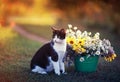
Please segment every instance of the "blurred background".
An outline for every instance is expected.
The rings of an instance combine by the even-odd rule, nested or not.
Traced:
[[[4,26],[9,25],[14,23],[18,24],[27,25],[37,25],[46,26],[51,25],[51,26],[55,25],[60,26],[67,26],[68,22],[69,23],[76,26],[82,25],[89,28],[95,27],[94,28],[103,28],[111,30],[118,34],[120,34],[120,27],[119,29],[120,23],[120,1],[118,0],[43,0],[45,1],[41,0],[0,0],[0,25]]]
[[[120,64],[119,66],[120,60],[120,8],[120,0],[0,0],[0,82],[54,82],[58,82],[56,81],[65,82],[68,80],[72,82],[80,82],[78,81],[87,82],[118,82],[120,81],[119,77],[120,75]],[[29,66],[31,59],[36,51],[40,48],[41,45],[47,41],[51,39],[52,33],[51,27],[62,28],[67,28],[69,23],[73,25],[73,27],[76,26],[82,31],[86,30],[93,33],[100,32],[101,36],[100,35],[101,39],[105,38],[110,40],[111,43],[117,55],[117,57],[113,62],[109,63],[104,61],[105,60],[100,61],[98,67],[97,72],[90,74],[83,74],[74,72],[74,69],[70,70],[70,73],[62,77],[57,77],[53,74],[48,75],[44,76],[35,74],[35,75],[30,73],[30,69]]]
[[[85,30],[95,32],[100,32],[102,37],[103,38],[107,38],[111,40],[116,43],[117,46],[119,44],[114,41],[114,40],[118,39],[118,38],[120,34],[120,8],[120,1],[118,0],[43,0],[45,1],[41,0],[0,0],[0,27],[2,27],[1,29],[2,31],[2,28],[10,27],[14,28],[18,26],[24,30],[34,34],[38,35],[47,39],[50,39],[51,37],[52,31],[51,33],[50,27],[55,26],[53,27],[67,28],[68,23],[69,24],[73,24],[71,25],[76,26],[81,30]]]
[[[14,27],[19,26],[25,30],[31,33],[33,33],[42,37],[49,39],[51,38],[51,32],[50,27],[55,26],[53,27],[67,28],[68,23],[69,24],[73,24],[71,25],[76,26],[81,30],[85,30],[95,32],[101,32],[103,38],[107,38],[109,39],[113,38],[114,35],[118,37],[120,34],[120,8],[120,1],[118,0],[43,0],[45,1],[41,0],[0,0],[0,26],[4,28],[5,27]]]

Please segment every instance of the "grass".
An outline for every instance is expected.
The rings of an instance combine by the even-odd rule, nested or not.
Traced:
[[[4,40],[4,44],[3,45],[1,41],[0,43],[2,44],[0,47],[0,78],[1,76],[0,81],[3,82],[25,82],[28,80],[25,80],[29,77],[28,76],[30,70],[29,69],[29,65],[31,58],[36,51],[40,46],[42,44],[35,42],[31,41],[20,36],[16,34],[14,35],[17,35],[13,37],[8,39]]]
[[[33,73],[31,73],[30,68],[30,61],[32,57],[34,54],[42,44],[34,41],[29,40],[13,32],[12,33],[16,35],[11,38],[7,38],[9,39],[4,40],[4,44],[3,45],[0,41],[0,82],[119,82],[120,80],[119,75],[120,77],[120,64],[119,66],[120,60],[119,62],[120,57],[118,54],[118,56],[114,61],[110,63],[103,61],[104,60],[100,58],[98,66],[97,71],[92,73],[88,73],[76,72],[73,67],[66,68],[66,69],[68,73],[67,75],[62,75],[58,76],[56,75],[52,72],[47,74],[48,75],[44,75]]]

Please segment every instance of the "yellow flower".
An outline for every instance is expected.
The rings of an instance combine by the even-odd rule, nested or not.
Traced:
[[[86,52],[86,49],[81,46],[82,45],[74,44],[72,47],[73,50],[78,53],[82,53]]]
[[[117,54],[111,54],[110,56],[104,57],[105,60],[109,62],[113,61],[115,59],[116,55]]]
[[[86,49],[82,48],[81,49],[82,53],[85,53],[86,51]]]
[[[85,45],[85,39],[83,38],[79,38],[78,41],[78,45],[83,46]]]
[[[81,51],[81,46],[80,46],[76,44],[75,43],[72,47],[75,52],[80,53]]]
[[[75,44],[72,46],[73,50],[77,51],[79,48],[80,47],[76,44]]]
[[[75,38],[71,37],[67,37],[66,39],[68,44],[71,45],[75,44]]]
[[[115,54],[113,54],[113,57],[117,57],[117,55]]]

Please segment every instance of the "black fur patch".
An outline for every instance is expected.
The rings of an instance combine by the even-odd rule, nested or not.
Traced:
[[[31,61],[31,69],[35,69],[34,68],[36,65],[41,67],[45,69],[47,69],[45,68],[49,65],[49,61],[48,57],[51,57],[52,60],[56,62],[57,60],[58,62],[58,56],[57,52],[53,49],[54,42],[52,40],[51,42],[44,45],[36,52]],[[53,29],[53,39],[56,34],[57,36],[57,37],[61,39],[65,39],[66,34],[64,29],[58,30]]]
[[[54,30],[53,33],[53,38],[54,38],[56,34],[57,36],[57,37],[61,39],[65,39],[66,34],[64,29],[60,29],[62,30]]]
[[[49,65],[49,63],[48,57],[51,57],[53,61],[58,61],[58,55],[55,51],[51,45],[51,43],[46,43],[48,44],[43,45],[36,53],[33,57],[31,61],[31,69],[34,69],[34,66],[37,65],[43,68],[47,68],[45,67]]]

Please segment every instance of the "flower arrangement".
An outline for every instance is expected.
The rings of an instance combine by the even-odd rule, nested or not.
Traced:
[[[69,23],[68,28],[66,31],[67,37],[66,37],[68,45],[70,45],[70,46],[74,52],[78,54],[76,55],[86,55],[87,53],[88,57],[92,55],[94,55],[92,56],[96,55],[104,57],[104,59],[109,62],[110,62],[115,59],[116,55],[114,51],[112,46],[111,45],[110,41],[106,39],[100,39],[100,33],[98,33],[98,32],[94,34],[94,35],[90,32],[85,31],[83,32],[77,29],[79,28],[75,27],[72,27],[71,23],[70,25]],[[83,60],[85,59],[80,59]]]

